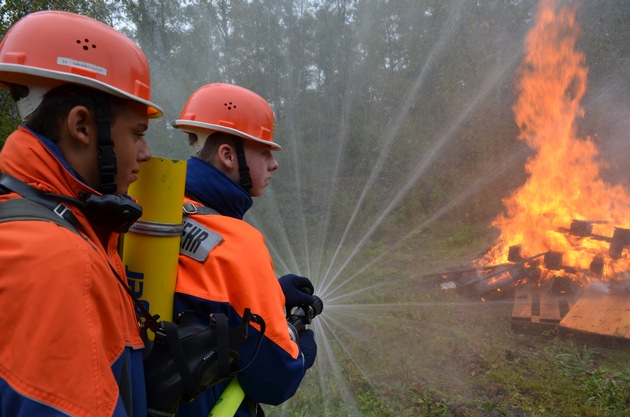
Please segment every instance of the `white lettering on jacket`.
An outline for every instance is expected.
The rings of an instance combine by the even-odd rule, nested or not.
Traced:
[[[184,226],[180,242],[180,254],[188,256],[198,261],[203,262],[206,260],[209,253],[215,247],[223,240],[222,236],[197,222],[187,217],[185,217],[183,221]]]

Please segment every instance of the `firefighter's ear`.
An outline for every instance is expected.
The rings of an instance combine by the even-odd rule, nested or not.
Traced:
[[[98,186],[100,182],[100,174],[96,163],[97,147],[97,131],[95,122],[91,113],[85,106],[75,106],[69,112],[59,127],[58,138],[57,144],[66,162],[92,187]]]
[[[79,142],[76,144],[89,145],[94,136],[95,128],[94,121],[91,113],[86,106],[74,106],[69,112],[64,126],[68,136],[74,141]]]
[[[221,144],[217,151],[217,159],[225,168],[229,170],[234,169],[235,165],[236,157],[235,149],[231,146],[227,144]]]

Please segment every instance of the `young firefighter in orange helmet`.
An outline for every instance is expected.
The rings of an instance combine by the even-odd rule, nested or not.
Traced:
[[[109,417],[146,416],[146,398],[142,362],[143,345],[133,304],[125,288],[125,272],[117,250],[118,237],[140,216],[142,210],[126,194],[129,186],[137,177],[141,163],[152,157],[145,136],[149,118],[161,116],[162,111],[150,101],[150,75],[146,57],[135,43],[109,26],[89,18],[66,12],[49,11],[30,14],[19,21],[8,31],[0,44],[0,83],[11,91],[25,124],[9,136],[0,155],[0,208],[42,206],[74,228],[36,218],[0,222],[0,327],[3,335],[0,341],[0,416],[52,416]]]
[[[174,126],[189,134],[189,141],[196,153],[188,161],[184,207],[186,214],[180,252],[174,307],[175,314],[189,310],[195,311],[202,324],[212,312],[227,314],[230,326],[235,327],[241,322],[246,308],[265,319],[266,328],[260,349],[256,352],[259,330],[251,326],[249,338],[239,350],[241,357],[235,368],[240,370],[253,358],[253,362],[238,374],[238,380],[247,397],[235,416],[256,416],[263,412],[258,403],[278,405],[294,395],[307,369],[313,365],[317,349],[312,330],[308,329],[295,341],[290,338],[285,311],[297,305],[311,305],[314,301],[312,284],[308,278],[290,274],[277,279],[262,233],[241,219],[252,204],[252,197],[261,196],[272,174],[279,166],[272,153],[281,147],[273,142],[274,116],[270,105],[256,93],[236,85],[217,83],[202,86],[190,96]],[[192,402],[180,404],[178,416],[207,416],[229,381],[213,387]]]

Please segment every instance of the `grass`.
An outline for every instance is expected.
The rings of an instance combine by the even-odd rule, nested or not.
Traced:
[[[474,258],[480,252],[474,251],[488,239],[482,236],[451,234],[441,224],[440,235],[448,237],[428,245],[409,245],[373,266],[352,289],[381,284],[372,291],[367,291],[343,305],[327,305],[321,318],[315,318],[319,349],[316,365],[306,376],[296,396],[281,406],[267,408],[268,417],[292,416],[423,417],[497,417],[501,416],[618,417],[630,415],[630,348],[625,345],[604,344],[551,330],[535,329],[528,333],[518,333],[511,328],[512,300],[509,295],[485,302],[456,290],[443,290],[437,283],[422,278],[426,273],[457,264],[467,256]],[[368,252],[373,254],[385,249],[375,245]],[[431,242],[431,236],[425,234],[420,240]]]

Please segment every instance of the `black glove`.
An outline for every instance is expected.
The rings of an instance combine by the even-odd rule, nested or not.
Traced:
[[[314,336],[314,332],[310,329],[306,329],[304,332],[300,333],[299,338],[298,345],[304,357],[306,369],[309,369],[314,363],[317,353],[317,347]]]
[[[313,305],[315,299],[312,295],[314,291],[313,285],[308,278],[299,276],[292,274],[288,274],[279,278],[279,282],[286,299],[286,306],[287,312],[290,312],[292,308],[299,306],[308,305],[308,306]]]

